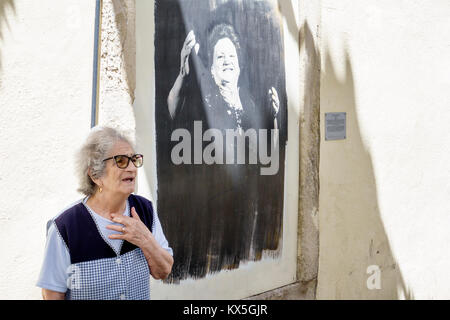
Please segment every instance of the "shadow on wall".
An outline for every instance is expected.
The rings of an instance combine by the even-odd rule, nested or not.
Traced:
[[[317,45],[309,25],[305,23],[302,27],[300,47],[305,46],[307,63],[306,67],[304,107],[301,122],[301,177],[299,229],[299,245],[298,276],[300,281],[313,280],[318,268],[317,261],[320,260],[319,287],[316,297],[338,299],[377,299],[381,298],[394,299],[399,298],[414,299],[413,293],[406,288],[401,271],[393,256],[385,229],[379,211],[375,177],[370,153],[366,149],[363,143],[358,122],[354,81],[352,68],[348,54],[346,57],[345,80],[339,79],[329,53],[326,53],[323,69],[320,62],[321,46]],[[347,111],[348,142],[324,142],[325,146],[320,155],[320,105],[321,97],[326,107],[331,105],[336,109],[326,111]],[[329,164],[339,163],[339,169],[331,171],[331,175],[321,178],[324,185],[322,197],[334,200],[319,211],[331,216],[321,217],[321,228],[319,233],[314,223],[314,210],[318,208],[319,184],[318,171],[320,158]],[[288,21],[287,30],[292,36],[297,37],[297,27],[293,23],[295,14],[291,2],[287,1],[281,11]],[[378,266],[380,271],[380,289],[369,290],[367,284],[376,286],[375,278],[369,278],[375,273],[369,266]],[[318,244],[320,235],[320,258],[317,248]],[[339,203],[339,199],[345,199],[346,204]],[[340,149],[351,146],[348,151]],[[324,72],[320,86],[322,68]]]
[[[302,144],[302,152],[301,161],[306,163],[304,175],[300,177],[304,188],[310,189],[300,200],[300,235],[299,280],[313,279],[319,268],[317,299],[396,299],[400,298],[413,299],[413,294],[406,286],[400,269],[393,255],[380,213],[378,203],[377,188],[371,155],[363,143],[358,120],[354,78],[350,58],[346,54],[345,78],[339,77],[329,52],[323,53],[323,66],[320,61],[321,49],[314,40],[314,34],[306,23],[302,26],[305,39],[299,39],[305,42],[307,53],[307,71],[305,87],[304,113],[301,120]],[[320,100],[328,112],[337,111],[347,111],[347,140],[337,142],[320,140],[320,118]],[[322,143],[320,158],[322,170],[324,165],[331,166],[339,163],[337,170],[326,170],[326,177],[322,172],[321,179],[322,185],[320,216],[320,233],[315,229],[312,209],[318,206],[319,186],[318,180],[319,144]],[[289,22],[286,31],[295,37],[299,36],[298,27],[293,23],[295,16],[291,3],[287,1],[286,6],[280,10]],[[379,266],[381,289],[369,290],[367,286],[368,280],[373,273],[367,273],[368,266]],[[150,118],[150,114],[136,114],[137,128],[148,125],[145,120]],[[116,10],[122,10],[123,0],[113,0]],[[320,237],[320,255],[314,246],[319,246],[319,242],[316,237]],[[127,68],[127,78],[132,80],[135,74],[130,74]],[[309,274],[302,276],[306,268],[311,269]],[[151,181],[152,176],[147,176],[147,180]],[[124,33],[120,32],[121,37],[125,37]],[[149,136],[145,141],[152,140]],[[310,139],[304,139],[309,135]]]
[[[380,213],[378,204],[377,187],[371,155],[363,142],[358,121],[358,113],[362,109],[357,107],[354,77],[350,57],[345,51],[345,70],[338,73],[329,52],[322,52],[321,97],[322,108],[329,112],[347,112],[347,139],[339,141],[326,141],[322,138],[320,169],[321,184],[320,203],[320,253],[317,298],[322,299],[414,299],[413,293],[406,287],[400,268],[393,255]],[[378,267],[380,278],[378,284],[376,272]]]
[[[297,279],[304,284],[317,280],[319,253],[318,209],[319,205],[319,171],[320,149],[320,53],[316,41],[315,36],[307,22],[302,23],[299,30],[296,21],[295,10],[291,1],[282,1],[279,8],[287,24],[286,32],[294,38],[298,38],[300,57],[305,59],[303,85],[301,92],[303,92],[303,105],[300,117],[300,175],[298,229],[298,236]]]
[[[291,1],[279,1],[279,10],[285,21],[287,27],[284,33],[298,40],[299,46],[300,59],[304,68],[301,79],[300,96],[302,105],[298,118],[300,126],[300,148],[299,180],[297,242],[297,280],[301,283],[301,287],[311,291],[307,299],[315,298],[316,291],[319,257],[319,234],[318,219],[319,197],[319,171],[320,149],[320,54],[316,36],[311,30],[306,20],[302,25],[297,25],[296,10]]]
[[[8,17],[6,15],[7,11],[10,10],[14,13],[15,13],[15,7],[14,0],[1,0],[0,3],[0,50],[1,48],[1,43],[3,40],[3,33],[5,26],[9,27],[8,21]],[[2,63],[1,50],[0,52],[0,72],[2,67]]]
[[[301,145],[299,237],[298,277],[300,281],[311,281],[317,276],[318,284],[316,299],[414,299],[414,295],[406,286],[399,266],[394,258],[379,210],[375,176],[371,156],[363,143],[358,121],[354,78],[350,59],[346,53],[345,79],[339,78],[329,53],[321,53],[321,46],[309,26],[306,22],[301,29],[300,49],[304,45],[306,53],[306,62],[303,109],[301,117]],[[329,112],[347,111],[347,139],[342,142],[327,142],[321,139],[320,129],[321,125],[321,100]],[[292,36],[297,37],[297,26],[293,23],[295,15],[291,1],[285,1],[280,10],[288,22],[287,30]],[[321,158],[323,163],[327,163],[330,169],[326,171],[327,176],[321,175],[322,191],[320,195],[322,207],[318,214],[327,215],[320,217],[320,233],[314,221],[319,202],[319,164]],[[379,268],[380,282],[376,283],[376,267]],[[333,164],[340,164],[334,169]],[[380,284],[380,289],[373,288]],[[326,57],[321,61],[321,55]]]

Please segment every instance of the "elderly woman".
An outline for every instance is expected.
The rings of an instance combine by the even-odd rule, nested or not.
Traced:
[[[80,180],[79,191],[86,195],[85,198],[70,206],[47,224],[47,240],[44,260],[37,286],[42,288],[44,299],[99,300],[109,300],[124,299],[137,300],[150,299],[150,274],[156,279],[164,279],[170,274],[173,263],[172,252],[164,235],[158,216],[149,200],[133,194],[138,169],[143,163],[143,155],[135,153],[133,145],[127,137],[114,128],[94,128],[78,154],[78,172]]]

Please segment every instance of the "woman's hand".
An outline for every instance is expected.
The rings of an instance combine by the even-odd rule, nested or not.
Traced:
[[[277,116],[279,112],[280,104],[278,94],[275,88],[273,86],[269,91],[269,95],[271,100],[272,112],[273,118],[274,116],[273,125],[275,131],[273,135],[273,140],[272,142],[274,147],[278,147],[279,139],[279,132]]]
[[[200,46],[196,41],[195,34],[192,29],[188,34],[185,40],[181,51],[180,58],[181,61],[180,66],[180,71],[170,91],[167,99],[168,109],[171,118],[174,119],[177,111],[183,103],[184,99],[181,95],[182,88],[186,80],[186,76],[190,73],[189,58],[193,48],[195,48],[195,52],[198,53],[199,47]]]
[[[279,109],[280,104],[278,94],[275,88],[273,86],[269,91],[269,95],[271,100],[272,112],[273,116],[275,117],[278,115]]]
[[[118,239],[125,240],[139,247],[143,252],[149,266],[150,272],[155,279],[165,279],[170,274],[173,263],[173,258],[165,249],[161,247],[145,224],[140,219],[134,207],[131,207],[131,217],[114,214],[112,216],[114,222],[122,224],[124,226],[111,225],[107,226],[108,229],[117,231],[122,233],[114,234],[109,236],[110,239]]]
[[[188,34],[184,42],[181,52],[180,59],[181,57],[180,75],[183,77],[189,74],[190,71],[189,66],[189,57],[191,53],[193,47],[196,46],[196,50],[198,51],[198,45],[196,42],[195,34],[193,30],[191,30]]]
[[[146,243],[153,236],[150,231],[147,227],[140,219],[134,207],[131,210],[131,217],[116,214],[112,214],[113,222],[119,223],[124,226],[109,225],[105,228],[116,231],[121,232],[121,234],[114,234],[109,236],[110,239],[118,239],[125,240],[139,247]]]

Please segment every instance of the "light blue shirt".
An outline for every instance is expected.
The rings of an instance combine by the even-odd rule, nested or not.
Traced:
[[[62,293],[66,292],[69,286],[69,278],[72,271],[71,261],[69,251],[65,243],[60,235],[54,223],[51,223],[47,232],[47,238],[45,250],[44,259],[38,281],[36,285],[39,287]],[[113,248],[116,253],[119,253],[124,240],[114,239],[109,239],[109,235],[119,233],[119,232],[105,228],[109,225],[121,225],[99,215],[86,205],[88,197],[76,203],[78,203],[82,201],[93,217],[100,233],[104,240]],[[156,211],[154,211],[154,220],[152,233],[158,243],[163,248],[173,256],[173,251],[169,246],[164,234]],[[128,200],[123,215],[130,216],[130,210]]]
[[[121,234],[119,232],[105,228],[109,225],[124,226],[101,216],[91,209],[87,204],[88,197],[83,202],[88,210],[94,218],[96,224],[100,232],[103,239],[113,248],[116,253],[119,253],[123,242],[123,240],[119,239],[110,239],[109,236],[113,234]],[[130,213],[129,204],[127,200],[126,207],[122,215],[130,217]]]

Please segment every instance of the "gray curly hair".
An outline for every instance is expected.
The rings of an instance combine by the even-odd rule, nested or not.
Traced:
[[[90,169],[91,176],[95,179],[102,177],[105,174],[106,162],[103,161],[114,146],[119,141],[123,141],[129,144],[134,151],[135,147],[131,140],[122,132],[114,128],[108,127],[93,127],[85,142],[79,150],[76,157],[76,168],[79,181],[79,186],[78,191],[87,196],[91,196],[95,193],[97,186],[88,174]]]

